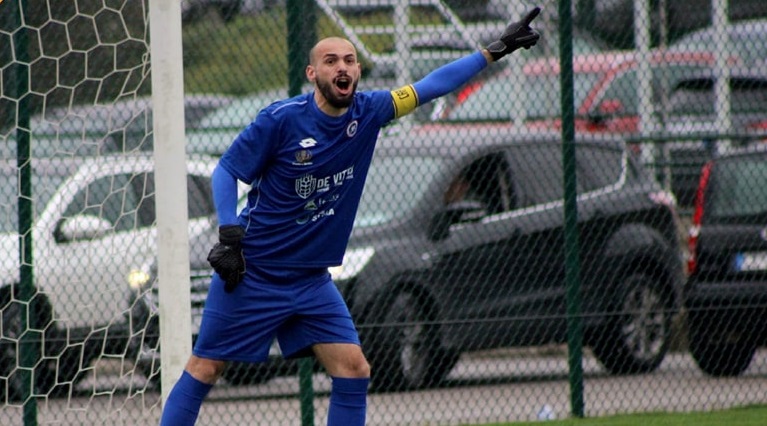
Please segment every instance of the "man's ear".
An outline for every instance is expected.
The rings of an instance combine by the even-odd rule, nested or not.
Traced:
[[[305,72],[308,81],[314,83],[316,76],[315,70],[314,69],[312,65],[307,65]]]

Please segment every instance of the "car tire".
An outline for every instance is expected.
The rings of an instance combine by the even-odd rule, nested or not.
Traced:
[[[756,352],[756,344],[748,341],[720,341],[723,331],[719,330],[709,321],[702,319],[689,322],[690,344],[690,351],[700,369],[705,373],[714,377],[729,377],[741,375],[749,366]]]
[[[19,301],[18,296],[11,298],[11,291],[7,289],[0,294],[0,313],[2,329],[0,336],[0,400],[9,401],[21,401],[24,391],[24,385],[21,372],[16,368],[20,363],[20,355],[17,351],[19,347],[18,343],[23,333],[21,317],[25,314],[25,304]],[[56,370],[44,362],[39,362],[33,371],[35,387],[32,391],[36,394],[48,394],[56,383]],[[28,327],[37,330],[51,329],[52,310],[49,302],[38,292],[33,300],[35,322]]]
[[[370,360],[372,367],[371,388],[376,391],[400,391],[417,389],[440,385],[457,362],[459,353],[442,348],[430,306],[412,292],[404,291],[394,295],[389,302],[381,322],[384,326],[377,328],[370,341]]]
[[[603,366],[612,374],[631,374],[651,372],[658,368],[666,354],[670,337],[672,313],[667,295],[658,288],[653,277],[641,272],[634,272],[623,279],[619,302],[616,311],[609,313],[603,334],[597,338],[592,347],[594,354]]]
[[[162,392],[161,379],[161,375],[159,358],[155,359],[139,360],[136,364],[137,369],[146,380],[145,388],[151,390],[159,392]]]

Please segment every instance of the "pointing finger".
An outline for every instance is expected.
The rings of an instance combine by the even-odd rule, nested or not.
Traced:
[[[532,21],[538,16],[541,10],[541,8],[536,6],[536,7],[531,10],[524,18],[522,21],[524,25],[529,26]]]

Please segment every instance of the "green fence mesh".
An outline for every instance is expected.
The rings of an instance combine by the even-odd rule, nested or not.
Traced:
[[[205,257],[217,239],[211,175],[218,159],[242,129],[270,102],[313,89],[304,78],[307,49],[319,38],[336,35],[353,41],[364,70],[358,90],[394,89],[423,78],[428,72],[494,41],[509,23],[537,4],[543,11],[533,25],[543,36],[537,46],[510,55],[452,93],[427,104],[383,129],[343,264],[330,270],[353,316],[373,372],[367,414],[368,425],[474,424],[631,413],[706,411],[765,402],[767,306],[767,154],[760,148],[767,136],[767,2],[745,0],[654,1],[636,11],[632,0],[514,1],[480,0],[181,0],[192,339],[199,326],[212,271]],[[154,140],[150,42],[150,2],[110,0],[0,0],[0,250],[0,424],[158,424],[162,408],[160,315],[173,301],[159,298],[154,148],[170,141]],[[284,360],[275,342],[267,364],[231,363],[204,404],[197,424],[326,424],[331,379],[314,360]],[[563,114],[562,90],[573,103],[574,118]],[[562,87],[563,74],[572,76],[572,87]],[[562,138],[572,128],[575,141]]]

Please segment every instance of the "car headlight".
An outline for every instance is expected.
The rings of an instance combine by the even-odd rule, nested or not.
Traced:
[[[128,274],[127,279],[128,285],[131,290],[138,291],[143,289],[150,283],[152,275],[151,275],[149,265],[144,265],[144,266],[136,268],[131,269]]]
[[[342,265],[328,268],[333,280],[338,281],[352,278],[359,274],[362,269],[366,266],[375,253],[375,249],[371,247],[364,247],[347,250],[343,259]]]

